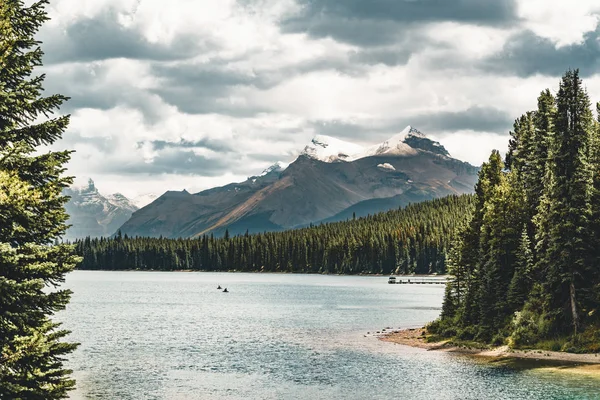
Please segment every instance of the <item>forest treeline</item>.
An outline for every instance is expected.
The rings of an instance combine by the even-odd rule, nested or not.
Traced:
[[[463,229],[449,254],[449,271],[453,277],[447,287],[441,318],[429,326],[430,331],[446,337],[522,347],[539,346],[554,350],[581,351],[600,351],[600,241],[600,123],[594,117],[588,95],[576,70],[565,73],[555,97],[548,89],[539,96],[537,110],[526,113],[516,120],[505,161],[496,150],[481,168],[476,189],[476,203],[472,221]]]
[[[157,270],[250,271],[345,274],[444,273],[446,269],[446,252],[457,228],[466,223],[474,208],[474,195],[448,197],[411,205],[404,208],[361,218],[286,231],[237,236],[218,238],[208,236],[192,239],[175,239],[117,236],[113,238],[86,238],[76,242],[77,253],[84,258],[78,269],[133,270]]]

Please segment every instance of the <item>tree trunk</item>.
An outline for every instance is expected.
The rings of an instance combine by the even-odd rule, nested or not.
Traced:
[[[573,324],[574,330],[574,334],[577,335],[578,331],[579,320],[578,318],[576,300],[574,283],[571,280],[570,287],[570,298],[572,317]]]

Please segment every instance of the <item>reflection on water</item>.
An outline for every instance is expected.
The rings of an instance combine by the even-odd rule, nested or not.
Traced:
[[[76,292],[68,309],[59,316],[73,333],[70,339],[83,343],[69,361],[78,381],[78,389],[71,397],[75,399],[338,399],[593,399],[600,398],[600,381],[572,374],[559,374],[508,363],[486,363],[442,352],[430,352],[382,342],[363,335],[368,331],[421,325],[439,315],[444,288],[437,285],[388,285],[386,277],[355,277],[300,275],[199,273],[75,272],[69,275],[67,285]],[[218,284],[228,287],[230,294],[216,290]]]

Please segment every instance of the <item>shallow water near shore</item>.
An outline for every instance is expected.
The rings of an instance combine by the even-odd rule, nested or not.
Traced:
[[[436,318],[440,311],[444,289],[442,285],[388,285],[386,277],[221,273],[99,272],[76,271],[68,275],[66,286],[75,291],[71,303],[58,317],[72,333],[68,339],[83,343],[68,361],[78,382],[73,399],[387,399],[600,399],[600,380],[583,375],[555,373],[532,365],[481,362],[444,352],[432,352],[381,342],[368,334],[387,327],[397,328],[416,327]],[[218,284],[229,289],[229,294],[216,289]]]

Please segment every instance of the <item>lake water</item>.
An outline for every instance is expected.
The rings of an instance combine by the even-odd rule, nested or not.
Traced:
[[[79,387],[70,398],[77,399],[389,399],[600,399],[600,380],[536,369],[478,362],[471,358],[440,352],[430,352],[382,342],[367,334],[380,329],[419,326],[436,318],[440,311],[443,294],[443,285],[388,285],[386,277],[219,273],[102,272],[77,271],[69,274],[66,285],[75,292],[68,309],[57,316],[72,333],[69,339],[83,343],[70,358],[69,367],[74,369]],[[220,284],[231,291],[225,294],[215,288]]]

